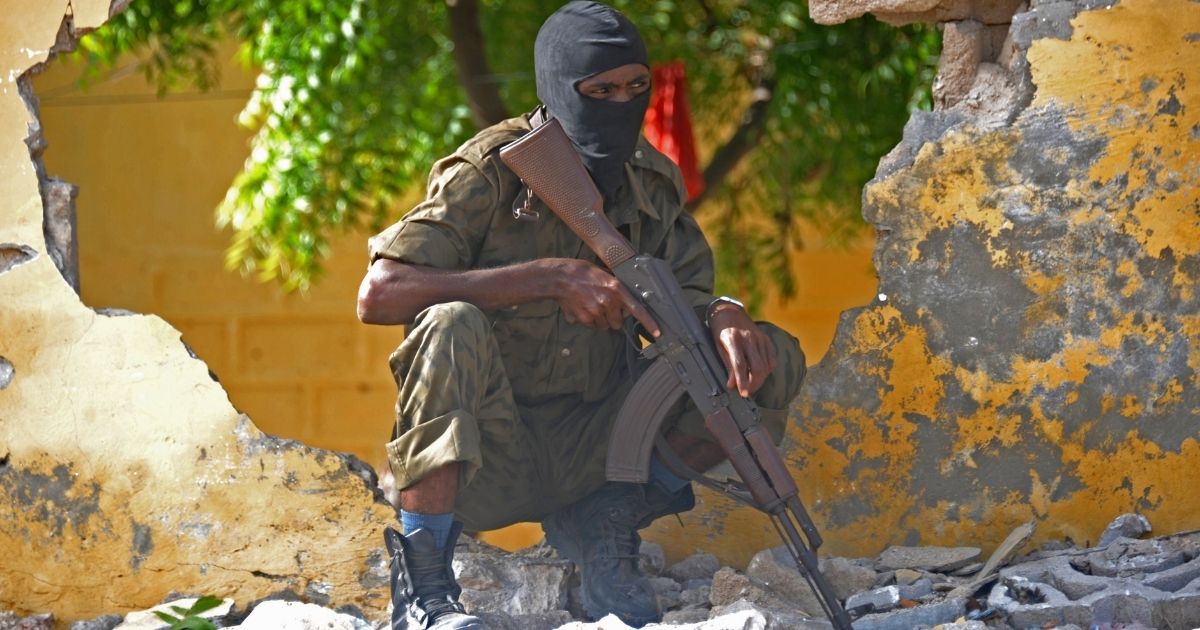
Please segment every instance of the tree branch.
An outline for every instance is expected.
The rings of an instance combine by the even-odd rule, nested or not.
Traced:
[[[717,150],[708,164],[703,170],[702,178],[705,184],[704,190],[687,204],[689,209],[695,209],[713,192],[720,187],[727,176],[755,146],[767,120],[767,111],[774,95],[775,81],[774,76],[768,76],[759,81],[752,94],[752,101],[743,114],[740,124],[728,141]]]
[[[450,34],[454,47],[454,57],[459,81],[465,92],[474,123],[480,130],[508,118],[510,114],[501,97],[486,57],[482,33],[479,22],[478,0],[446,0],[449,16]]]

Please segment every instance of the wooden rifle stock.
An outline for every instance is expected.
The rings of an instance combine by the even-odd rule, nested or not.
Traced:
[[[652,314],[662,333],[642,354],[655,362],[625,400],[614,427],[608,454],[607,475],[610,480],[646,483],[652,442],[669,468],[767,513],[837,630],[852,630],[850,618],[819,570],[816,551],[822,540],[799,499],[796,486],[780,454],[762,425],[753,402],[725,390],[725,369],[708,329],[699,321],[665,261],[638,254],[603,214],[603,199],[559,122],[553,119],[500,150],[500,159],[578,235]],[[722,484],[688,469],[666,444],[658,429],[675,400],[685,392],[704,416],[706,426],[719,443],[741,480]]]

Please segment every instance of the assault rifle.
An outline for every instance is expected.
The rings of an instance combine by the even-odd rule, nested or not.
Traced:
[[[501,160],[580,237],[650,313],[662,332],[641,353],[653,363],[635,384],[618,415],[607,455],[606,477],[613,481],[647,483],[652,449],[657,448],[666,466],[767,514],[837,630],[852,630],[850,618],[819,569],[816,552],[822,541],[799,498],[795,482],[766,430],[762,426],[755,403],[725,389],[725,370],[710,333],[689,304],[670,268],[663,260],[638,253],[604,216],[602,197],[558,121],[552,119],[499,151]],[[685,392],[705,418],[705,426],[718,441],[740,479],[720,482],[689,469],[667,444],[659,430],[668,410]]]

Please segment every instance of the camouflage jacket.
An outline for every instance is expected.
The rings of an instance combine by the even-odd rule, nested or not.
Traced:
[[[449,156],[437,162],[430,173],[425,200],[368,242],[371,261],[384,257],[404,263],[456,270],[497,267],[548,257],[579,258],[602,264],[570,229],[536,198],[532,208],[541,214],[537,221],[517,220],[512,213],[513,200],[525,191],[518,178],[499,160],[498,149],[531,130],[527,115],[510,119],[482,131]],[[556,302],[547,299],[489,313],[517,403],[527,407],[563,397],[581,397],[586,402],[613,395],[628,373],[626,353],[630,343],[621,331],[596,330],[565,322]],[[703,308],[712,300],[713,270],[712,253],[696,221],[684,207],[686,194],[681,174],[674,164],[641,137],[633,158],[626,164],[627,184],[618,198],[606,203],[605,214],[630,240],[637,251],[667,260],[694,307]]]

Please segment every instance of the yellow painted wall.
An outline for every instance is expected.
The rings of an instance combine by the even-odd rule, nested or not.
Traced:
[[[172,324],[155,315],[98,313],[80,300],[55,266],[43,232],[43,205],[32,147],[38,147],[39,121],[23,97],[27,70],[46,60],[52,47],[103,23],[109,16],[110,0],[20,0],[6,3],[0,18],[0,553],[0,609],[19,615],[53,612],[58,629],[77,620],[144,609],[181,590],[233,598],[240,606],[286,590],[332,607],[355,605],[373,620],[382,619],[388,599],[381,529],[393,516],[342,456],[265,435],[234,409],[204,363],[189,356]],[[198,267],[174,284],[163,279],[164,268],[195,253],[196,247],[180,247],[181,235],[201,229],[169,211],[178,207],[172,189],[189,185],[189,170],[180,168],[163,184],[142,189],[123,178],[129,189],[92,211],[88,221],[109,233],[106,245],[88,254],[95,267],[90,282],[144,297],[119,305],[137,307],[214,281]],[[147,124],[198,166],[219,152],[194,135],[172,133],[153,112],[106,116],[84,106],[65,113],[76,124],[54,142],[75,147],[80,171],[124,171],[136,183],[158,176],[154,142],[123,144],[122,132]],[[122,210],[136,201],[160,210],[140,226]],[[145,252],[171,252],[164,262],[151,262]],[[261,295],[232,294],[231,298],[252,302]],[[101,191],[114,182],[94,180]]]
[[[82,92],[74,85],[79,69],[60,59],[34,81],[49,147],[45,159],[48,173],[79,185],[78,220],[82,298],[86,304],[160,315],[183,333],[183,338],[219,378],[234,406],[248,414],[263,431],[321,447],[351,452],[378,468],[385,464],[383,444],[391,427],[395,388],[385,360],[403,336],[401,328],[364,326],[355,317],[355,294],[364,268],[367,232],[352,232],[335,242],[325,278],[307,295],[292,295],[224,270],[223,258],[229,235],[214,228],[213,211],[248,153],[247,136],[234,122],[253,84],[253,75],[229,60],[235,50],[229,45],[222,53],[221,85],[212,92],[173,94],[159,100],[138,69],[130,67]],[[762,313],[799,337],[811,363],[819,360],[830,343],[841,310],[868,302],[875,289],[868,237],[849,248],[831,246],[814,233],[806,234],[807,250],[796,252],[797,296],[785,305],[775,299]],[[535,543],[541,534],[537,527],[520,527],[488,539],[512,547]]]

